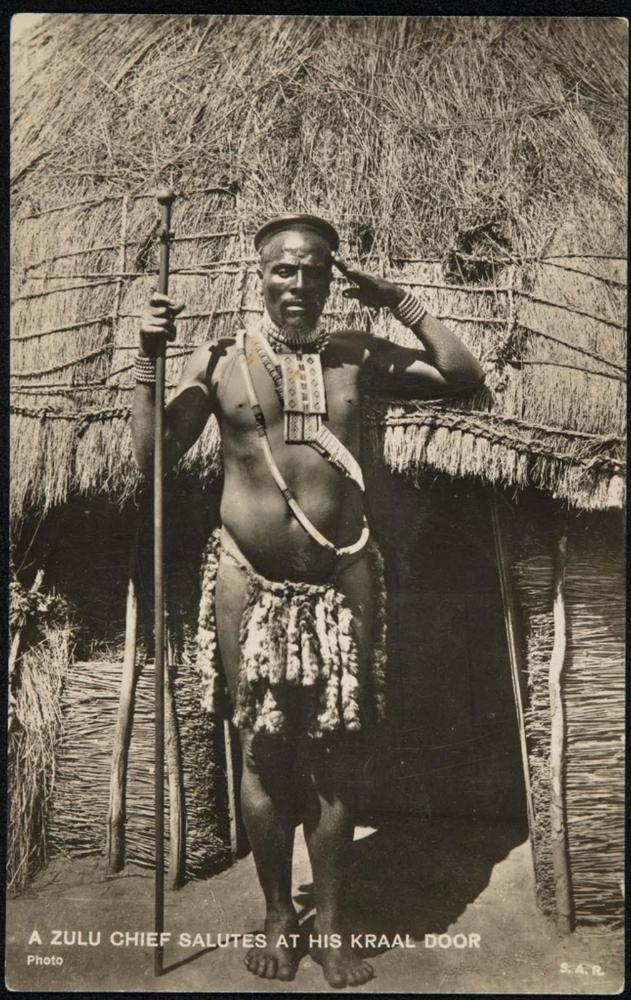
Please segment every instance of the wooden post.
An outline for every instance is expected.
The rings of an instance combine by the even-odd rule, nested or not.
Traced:
[[[118,712],[112,754],[106,848],[107,874],[115,874],[123,869],[125,860],[126,787],[129,750],[132,734],[135,694],[139,672],[136,668],[138,608],[136,576],[138,531],[136,532],[130,556],[126,609],[125,645]]]
[[[502,598],[511,676],[518,727],[524,781],[532,863],[536,878],[536,857],[534,849],[535,817],[526,739],[522,690],[522,680],[521,659],[516,638],[516,625],[517,621],[516,604],[511,581],[509,562],[503,537],[500,515],[496,495],[491,494],[491,509],[496,556]]]
[[[108,874],[116,874],[124,868],[125,859],[126,793],[128,758],[133,726],[134,702],[138,675],[136,671],[138,608],[136,581],[137,550],[139,535],[137,526],[130,555],[125,624],[125,644],[119,704],[112,754],[108,815],[106,834],[106,866]],[[119,246],[118,269],[121,275],[125,270],[126,246],[125,241],[127,218],[127,196],[123,195],[121,203],[121,220]],[[116,286],[112,316],[112,329],[116,331],[124,282],[119,276]]]
[[[561,678],[565,663],[567,643],[565,597],[565,574],[567,555],[567,530],[562,528],[555,539],[553,608],[554,638],[549,668],[549,689],[551,722],[550,745],[550,797],[551,847],[554,875],[557,918],[557,928],[561,934],[568,934],[572,929],[572,903],[571,880],[567,846],[564,776],[565,764],[565,715],[562,696]]]
[[[163,974],[164,890],[164,815],[165,684],[164,561],[164,503],[163,486],[164,456],[163,451],[166,337],[161,337],[157,348],[154,417],[154,473],[153,477],[154,519],[154,633],[155,637],[154,716],[155,829],[154,929],[157,943],[154,949],[154,975],[158,977]],[[161,208],[161,224],[158,291],[162,294],[168,294],[171,207],[175,194],[168,188],[158,192],[157,198]]]
[[[230,837],[230,844],[232,859],[236,860],[238,849],[237,806],[237,798],[236,794],[232,744],[231,725],[229,719],[224,719],[223,724],[224,746],[226,765],[226,771],[228,806]]]
[[[170,889],[177,889],[183,885],[185,878],[185,801],[182,764],[174,690],[169,673],[168,666],[173,660],[171,645],[167,638],[167,669],[165,673],[165,738],[169,795],[169,854],[168,883]]]

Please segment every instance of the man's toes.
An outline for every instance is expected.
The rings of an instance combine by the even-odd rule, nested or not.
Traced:
[[[259,967],[261,956],[253,953],[249,953],[244,960],[244,963],[250,972],[255,975],[259,975]]]
[[[368,981],[372,978],[372,967],[364,962],[360,962],[357,966],[350,968],[347,973],[347,982],[349,986],[353,986],[360,985]]]
[[[331,971],[326,975],[326,979],[333,988],[344,988],[347,984],[347,977],[343,972],[336,970],[335,971]]]
[[[278,979],[284,981],[289,981],[294,979],[295,975],[295,970],[293,964],[288,962],[278,962]]]
[[[360,966],[360,970],[361,976],[360,982],[366,982],[373,978],[374,973],[373,968],[370,964],[366,962],[362,962]]]
[[[263,955],[259,957],[256,966],[256,974],[260,977],[264,978],[266,976],[267,962],[267,956]]]
[[[263,974],[265,978],[272,979],[276,977],[277,968],[277,964],[275,959],[269,956],[266,961],[265,970]]]

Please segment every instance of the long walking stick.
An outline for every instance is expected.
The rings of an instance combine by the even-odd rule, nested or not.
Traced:
[[[163,422],[164,410],[166,337],[161,337],[159,342],[156,359],[154,466],[154,583],[155,689],[154,698],[155,712],[154,761],[155,783],[155,926],[154,974],[159,977],[163,971],[164,888],[164,741],[165,722],[164,717],[165,656],[164,583],[163,541],[164,537],[163,510]],[[168,294],[171,208],[175,195],[171,189],[163,188],[156,195],[161,208],[161,225],[158,291],[162,294]]]

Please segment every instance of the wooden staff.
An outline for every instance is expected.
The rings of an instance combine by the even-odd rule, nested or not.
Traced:
[[[164,575],[163,541],[164,535],[163,512],[163,426],[164,408],[166,337],[160,337],[156,357],[154,463],[154,616],[155,654],[154,698],[155,712],[154,766],[155,778],[155,919],[156,943],[154,953],[154,974],[159,977],[163,971],[163,953],[162,936],[164,928],[164,759],[165,707],[164,702],[165,668]],[[171,208],[175,195],[171,189],[165,188],[157,192],[157,200],[161,207],[161,224],[158,293],[168,295]]]

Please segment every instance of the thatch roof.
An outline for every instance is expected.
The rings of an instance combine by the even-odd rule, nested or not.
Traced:
[[[107,491],[114,499],[127,496],[137,478],[131,457],[128,416],[138,313],[155,281],[156,185],[170,182],[176,189],[172,292],[188,303],[167,371],[173,383],[192,345],[230,333],[238,319],[261,310],[250,234],[267,215],[292,208],[325,214],[339,227],[347,255],[419,291],[484,361],[489,391],[463,402],[366,406],[366,442],[394,468],[414,477],[424,466],[509,486],[533,485],[579,508],[598,509],[621,505],[624,452],[626,27],[616,19],[361,18],[116,15],[48,15],[14,46],[12,185],[13,198],[12,495],[14,513],[61,504],[71,492]],[[184,463],[204,475],[215,475],[220,464],[216,429],[212,423]],[[330,305],[331,323],[372,323],[340,297],[337,284]],[[376,319],[374,331],[406,340],[392,319]]]

